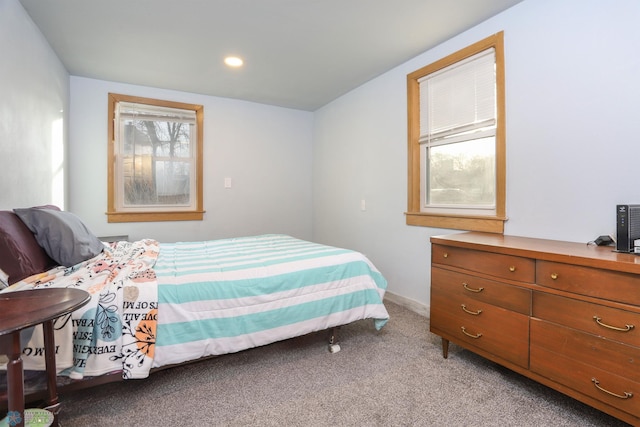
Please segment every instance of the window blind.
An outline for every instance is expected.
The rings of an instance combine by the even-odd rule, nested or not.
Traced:
[[[120,119],[141,120],[161,121],[172,122],[183,122],[193,124],[196,122],[196,112],[191,110],[178,109],[174,108],[126,102],[119,102],[117,108]]]
[[[495,125],[496,114],[495,61],[495,50],[491,48],[479,53],[453,65],[426,76],[419,80],[420,92],[420,142],[429,141],[433,142],[451,135],[468,132]]]

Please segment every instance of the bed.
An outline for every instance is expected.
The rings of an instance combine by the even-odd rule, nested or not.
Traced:
[[[58,319],[55,324],[56,360],[59,378],[74,382],[108,375],[124,379],[143,379],[155,370],[208,357],[231,353],[322,330],[327,330],[359,320],[370,319],[376,329],[382,328],[389,318],[382,299],[388,283],[373,264],[358,252],[302,240],[284,234],[271,234],[195,242],[160,243],[151,239],[107,243],[99,241],[75,215],[50,206],[0,211],[0,267],[4,274],[0,279],[9,286],[0,292],[51,287],[69,287],[83,289],[91,295],[91,302],[69,316]],[[36,327],[23,337],[23,363],[26,370],[44,370],[43,333]]]

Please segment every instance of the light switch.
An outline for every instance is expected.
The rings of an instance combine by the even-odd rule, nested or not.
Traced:
[[[229,177],[225,177],[224,180],[224,188],[226,189],[230,189],[232,186],[232,179]]]
[[[366,203],[365,199],[361,199],[360,206],[361,211],[366,211]]]

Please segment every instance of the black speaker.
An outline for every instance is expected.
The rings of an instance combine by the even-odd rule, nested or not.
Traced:
[[[616,206],[617,226],[617,233],[616,250],[619,252],[634,252],[634,242],[636,239],[640,239],[640,205],[636,204],[632,205],[626,204]]]

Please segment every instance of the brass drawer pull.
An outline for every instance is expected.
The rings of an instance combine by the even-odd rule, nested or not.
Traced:
[[[467,309],[465,304],[462,304],[461,306],[463,311],[469,314],[474,315],[478,315],[482,313],[482,310],[480,309],[476,311],[472,311],[468,309]]]
[[[559,276],[558,275],[557,273],[553,273],[549,276],[553,279],[551,280],[557,280]]]
[[[509,269],[510,272],[514,272],[516,271],[516,267],[514,266],[510,266]]]
[[[599,385],[599,381],[595,378],[592,378],[591,380],[596,388],[601,391],[615,397],[622,399],[628,399],[632,397],[633,397],[633,393],[624,391],[624,395],[620,395],[612,392],[605,389]]]
[[[448,258],[449,254],[448,256],[448,253],[444,252],[446,253],[443,253],[443,258]]]
[[[614,326],[609,325],[602,322],[601,323],[601,318],[597,316],[593,316],[593,318],[597,324],[603,327],[617,331],[624,332],[628,332],[634,329],[634,325],[627,324],[622,328]]]
[[[464,334],[472,338],[477,339],[481,337],[482,335],[483,334],[479,333],[475,335],[471,334],[467,332],[465,327],[463,326],[462,325],[461,329]]]
[[[478,293],[483,291],[485,289],[482,287],[476,289],[472,288],[470,288],[466,282],[463,282],[462,284],[464,288],[465,289],[472,292]]]

